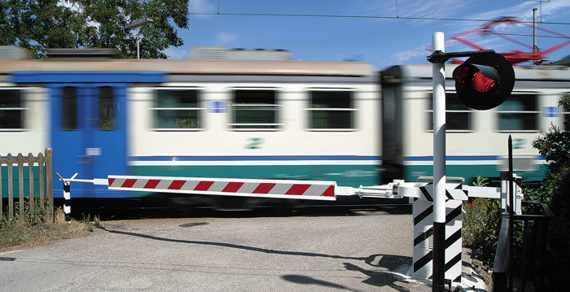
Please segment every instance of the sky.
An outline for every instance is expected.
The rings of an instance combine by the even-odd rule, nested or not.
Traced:
[[[532,21],[532,7],[540,8],[539,0],[481,0],[477,1],[455,0],[298,0],[279,1],[258,0],[190,0],[190,29],[178,31],[184,42],[184,46],[167,48],[167,55],[173,59],[187,58],[192,47],[203,46],[218,46],[230,48],[250,48],[283,49],[291,51],[295,60],[319,60],[328,61],[351,60],[367,62],[380,69],[397,64],[418,64],[426,62],[433,32],[440,31],[446,33],[446,51],[461,51],[472,49],[450,39],[453,35],[480,27],[485,22],[457,21],[352,18],[257,16],[231,16],[223,13],[260,13],[353,15],[487,19],[493,19],[500,16],[514,16],[522,20]],[[499,37],[472,35],[467,38],[482,46],[501,52],[517,50],[528,51],[531,43],[531,27],[524,25],[500,25],[495,30],[500,33],[521,34],[526,36],[509,36],[528,46],[506,41]],[[540,24],[539,27],[570,36],[570,0],[543,0],[540,16],[544,22],[565,22],[569,24]],[[542,49],[570,40],[538,30],[538,46]],[[570,54],[570,44],[549,55],[548,59],[555,60]],[[220,15],[201,15],[200,13],[215,14],[220,11]]]

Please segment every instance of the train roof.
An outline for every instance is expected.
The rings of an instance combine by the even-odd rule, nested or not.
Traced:
[[[14,72],[30,71],[37,72],[138,72],[147,71],[162,72],[167,74],[184,75],[267,75],[302,76],[373,76],[376,72],[370,64],[358,62],[339,61],[335,62],[317,61],[260,61],[214,60],[197,60],[193,59],[187,60],[147,59],[142,60],[128,59],[110,59],[108,60],[0,60],[0,74],[10,74]]]
[[[570,81],[570,67],[551,65],[541,65],[539,66],[526,67],[518,66],[514,66],[516,79],[519,80],[540,80],[545,81],[549,80],[554,81]],[[398,80],[405,80],[409,81],[421,79],[432,79],[432,68],[431,64],[421,64],[419,65],[399,65],[389,67],[381,71],[381,73],[383,80],[389,79]],[[446,79],[451,79],[453,71],[458,65],[452,64],[446,64]]]

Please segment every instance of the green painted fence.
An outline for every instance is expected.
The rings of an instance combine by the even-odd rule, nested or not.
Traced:
[[[53,196],[52,177],[53,173],[52,168],[52,149],[46,149],[43,153],[39,153],[35,156],[30,152],[26,157],[23,154],[0,156],[0,218],[7,217],[10,221],[16,215],[23,216],[27,207],[32,214],[37,207],[45,210],[46,221],[53,221]],[[18,214],[14,214],[16,210]]]

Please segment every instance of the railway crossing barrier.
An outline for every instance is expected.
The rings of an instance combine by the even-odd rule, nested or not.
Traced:
[[[413,213],[413,258],[409,273],[412,278],[423,280],[432,279],[433,243],[434,225],[433,216],[434,208],[433,204],[435,192],[433,184],[429,182],[407,182],[403,180],[396,180],[384,185],[352,187],[339,186],[333,181],[268,180],[252,179],[177,177],[145,176],[110,175],[106,178],[79,179],[75,173],[71,178],[60,177],[64,191],[64,209],[66,220],[70,220],[71,204],[71,183],[86,183],[104,186],[111,190],[124,191],[143,191],[197,195],[232,196],[305,200],[319,200],[332,201],[341,196],[357,196],[363,198],[389,198],[398,199],[409,198],[412,203]],[[449,182],[445,184],[446,210],[445,233],[445,279],[460,285],[462,278],[462,224],[463,202],[471,198],[502,199],[502,208],[506,209],[510,203],[507,199],[509,183],[502,181],[501,188],[464,185],[460,182]],[[522,193],[517,185],[516,192],[515,211],[520,215]]]

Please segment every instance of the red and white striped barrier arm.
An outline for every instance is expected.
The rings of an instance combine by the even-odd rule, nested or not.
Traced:
[[[110,190],[159,192],[166,193],[176,193],[210,195],[240,196],[247,197],[293,199],[314,200],[322,200],[331,201],[335,200],[335,194],[336,182],[326,181],[271,180],[210,178],[177,177],[122,176],[117,175],[112,175],[107,177],[107,185]]]

